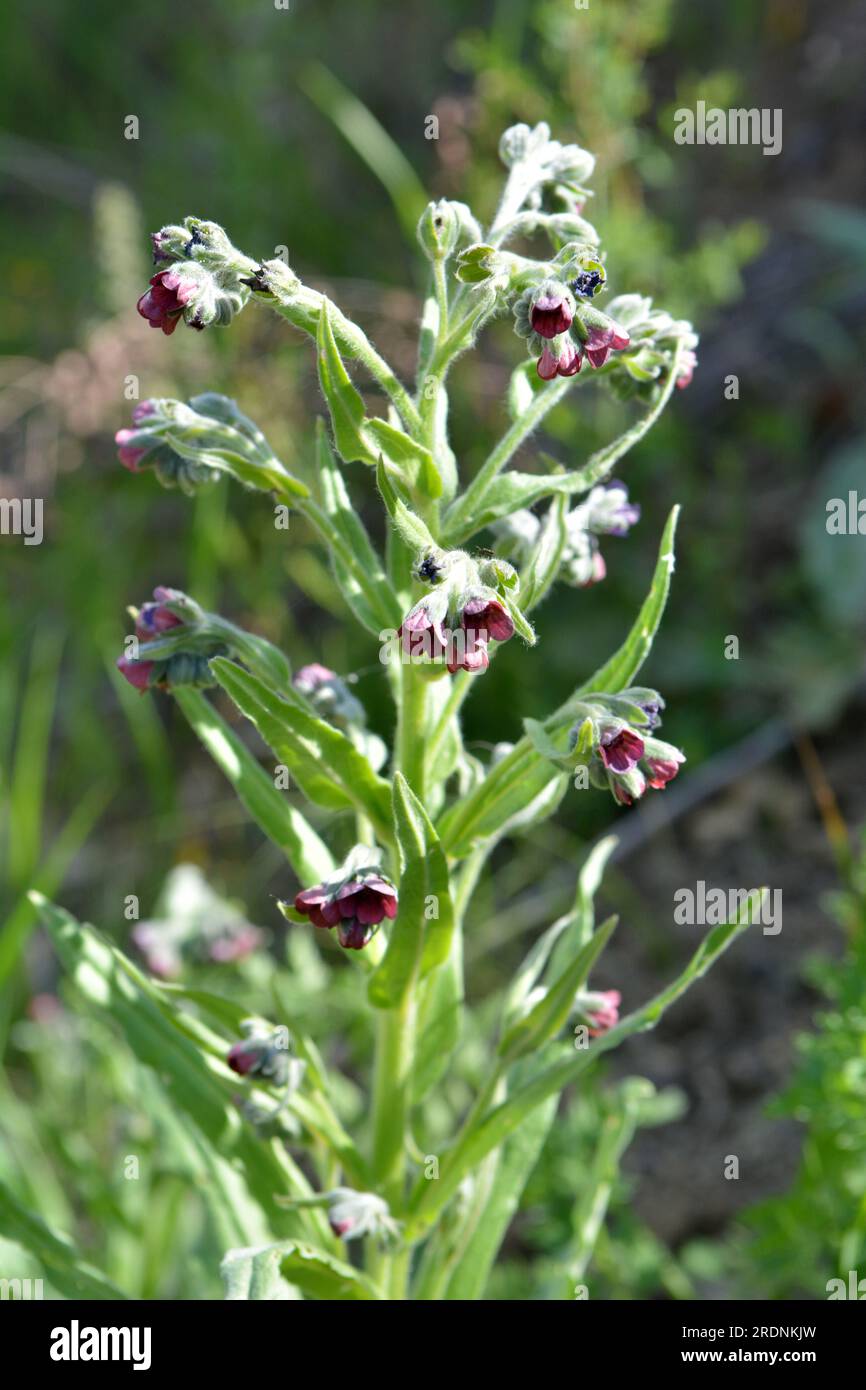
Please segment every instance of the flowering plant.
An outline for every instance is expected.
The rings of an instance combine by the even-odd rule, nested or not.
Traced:
[[[229,1298],[480,1298],[514,1210],[552,1124],[561,1093],[630,1035],[649,1028],[748,922],[717,926],[670,986],[642,1005],[589,984],[617,920],[596,924],[592,903],[615,838],[597,844],[578,873],[573,908],[536,940],[498,1004],[484,1080],[467,1111],[457,1114],[445,1085],[466,1015],[462,940],[472,929],[473,893],[496,845],[550,816],[571,791],[600,787],[624,807],[677,777],[685,754],[656,736],[665,702],[657,691],[635,685],[662,617],[674,564],[675,508],[666,524],[646,600],[620,648],[553,712],[526,711],[519,737],[482,762],[463,745],[460,709],[472,691],[494,685],[496,651],[508,641],[536,646],[535,612],[557,581],[583,589],[605,578],[600,537],[624,537],[641,513],[612,472],[650,428],[696,366],[694,331],[633,292],[606,299],[608,271],[598,234],[583,215],[594,158],[577,145],[562,145],[541,125],[506,130],[499,149],[508,173],[498,208],[487,228],[459,201],[430,202],[417,229],[431,284],[422,310],[415,389],[406,387],[357,324],[281,259],[260,261],[237,250],[221,227],[192,217],[154,234],[155,273],[137,308],[152,328],[212,330],[253,304],[268,308],[313,340],[329,426],[317,420],[312,467],[288,466],[232,400],[209,392],[190,401],[145,400],[116,438],[123,465],[190,494],[228,475],[305,518],[329,553],[336,584],[387,668],[396,717],[391,748],[368,731],[364,707],[340,675],[317,663],[293,672],[285,654],[172,589],[160,588],[140,610],[117,667],[133,687],[169,691],[259,827],[287,858],[282,916],[346,955],[376,1037],[368,1116],[349,1134],[334,1079],[315,1041],[281,1018],[248,1019],[226,1000],[151,976],[59,909],[40,904],[63,957],[117,1014],[142,1060],[173,1076],[172,1093],[231,1172],[231,1231],[239,1235],[223,1264]],[[448,439],[448,374],[493,318],[509,314],[527,347],[507,391],[510,424],[468,484]],[[511,460],[553,407],[586,380],[598,381],[638,412],[620,436],[577,466],[517,471]],[[266,743],[305,807],[293,803],[203,691],[218,686]],[[387,518],[383,555],[350,501],[355,464],[374,478]],[[433,1094],[451,1119],[451,1137],[428,1153],[427,1102]],[[349,369],[386,398],[387,414],[372,414]],[[139,947],[165,961],[165,941],[153,928],[137,931]],[[317,807],[330,812],[328,844],[316,827]],[[240,1117],[230,1098],[244,1085]],[[236,953],[256,945],[247,931]]]

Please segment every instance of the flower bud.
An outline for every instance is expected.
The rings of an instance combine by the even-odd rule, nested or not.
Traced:
[[[646,774],[648,785],[655,789],[663,789],[678,773],[680,765],[685,761],[685,755],[678,749],[672,745],[654,738],[648,738],[645,742],[645,757],[642,765]]]
[[[281,302],[285,302],[295,296],[303,287],[300,278],[292,271],[290,266],[281,258],[274,258],[264,262],[242,281],[253,293],[274,298]]]
[[[439,581],[408,613],[399,630],[405,655],[414,661],[445,665],[449,673],[484,671],[490,663],[487,648],[489,640],[506,641],[514,634],[514,622],[502,598],[507,590],[515,590],[518,577],[514,567],[497,558],[487,563],[484,575],[471,557],[461,550],[439,554],[436,561]]]
[[[332,671],[316,662],[301,668],[293,675],[293,687],[307,698],[321,717],[336,725],[355,725],[362,726],[367,722],[363,706],[351,693],[347,685]]]
[[[480,242],[469,246],[458,254],[456,276],[462,283],[477,284],[493,279],[498,279],[503,273],[505,257],[494,247]]]
[[[286,1086],[290,1073],[290,1059],[288,1047],[288,1034],[285,1028],[272,1029],[260,1020],[248,1020],[243,1026],[248,1034],[244,1039],[233,1044],[226,1057],[227,1065],[239,1075],[261,1077],[278,1087]]]
[[[152,468],[161,485],[168,488],[177,487],[190,495],[199,487],[216,481],[222,474],[206,460],[220,449],[241,454],[252,463],[260,464],[271,456],[267,442],[258,427],[241,412],[234,401],[217,393],[207,392],[192,398],[189,404],[171,399],[150,399],[140,403],[133,410],[133,428],[119,430],[115,436],[120,462],[133,473]]]
[[[584,1015],[592,1025],[588,1029],[590,1037],[597,1037],[613,1028],[619,1021],[619,1006],[621,1002],[621,993],[616,990],[597,992],[585,992],[578,995],[575,1002],[578,1011]]]
[[[157,232],[151,234],[151,239],[154,264],[187,259],[187,250],[190,240],[190,232],[185,226],[173,224],[165,226]]]
[[[419,241],[426,255],[432,261],[449,259],[457,245],[460,228],[460,223],[455,204],[443,199],[438,202],[429,202],[419,221],[417,232]]]
[[[564,334],[545,345],[537,364],[538,375],[543,380],[551,380],[558,376],[568,377],[576,374],[581,370],[582,358],[570,335]]]
[[[161,586],[154,590],[154,599],[139,610],[131,609],[135,622],[135,634],[140,644],[138,657],[121,656],[116,662],[117,668],[131,686],[142,692],[155,688],[166,690],[183,686],[206,688],[215,684],[209,668],[209,659],[230,651],[220,626],[222,620],[205,613],[196,602],[180,591]]]

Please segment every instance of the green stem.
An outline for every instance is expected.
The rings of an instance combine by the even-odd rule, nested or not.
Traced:
[[[457,715],[470,690],[473,678],[470,673],[464,671],[459,673],[453,678],[449,696],[427,741],[425,758],[428,775],[434,771],[437,757],[452,721]]]
[[[409,990],[398,1008],[379,1011],[377,1019],[376,1053],[373,1092],[373,1170],[377,1186],[395,1213],[403,1207],[406,1164],[405,1136],[407,1127],[414,1042],[415,1004],[414,992]]]
[[[480,502],[490,483],[507,465],[516,451],[540,423],[545,416],[563,397],[577,378],[560,377],[539,391],[529,406],[510,427],[496,446],[459,500],[452,505],[446,514],[444,540],[449,542],[460,533],[460,528]]]
[[[447,336],[449,316],[449,302],[446,267],[444,260],[438,259],[433,261],[433,271],[434,285],[437,303],[439,310],[439,328],[438,335],[440,339]]]

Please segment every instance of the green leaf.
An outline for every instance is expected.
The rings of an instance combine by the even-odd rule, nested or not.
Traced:
[[[320,1300],[380,1300],[383,1296],[369,1277],[346,1262],[325,1251],[297,1241],[285,1242],[281,1267],[285,1276],[306,1295]]]
[[[509,471],[496,478],[488,485],[475,509],[447,528],[446,539],[449,546],[461,545],[477,532],[493,522],[522,509],[528,508],[548,496],[560,494],[567,497],[587,490],[588,486],[582,472],[571,471],[554,474],[531,474]]]
[[[418,443],[402,430],[381,418],[371,417],[366,422],[366,432],[376,441],[382,452],[393,464],[406,483],[412,488],[420,487],[426,496],[433,499],[442,497],[443,484],[431,453],[426,447]]]
[[[613,915],[580,948],[529,1013],[509,1028],[499,1045],[499,1053],[507,1061],[515,1060],[526,1053],[539,1047],[559,1033],[573,1009],[575,996],[585,982],[595,962],[615,929],[618,919]]]
[[[392,522],[401,539],[416,557],[430,550],[437,551],[438,547],[432,535],[423,520],[405,504],[397,494],[384,464],[380,462],[377,468],[377,483],[382,497]]]
[[[554,499],[547,511],[528,563],[521,572],[521,602],[523,610],[527,613],[543,600],[557,577],[567,538],[566,518],[568,511],[568,498],[563,494]]]
[[[329,407],[337,450],[346,463],[358,461],[368,464],[376,464],[376,455],[364,433],[366,418],[363,400],[352,383],[341,357],[334,337],[327,301],[323,301],[319,316],[317,336],[317,356],[320,385]]]
[[[322,528],[329,543],[335,576],[344,596],[361,623],[377,637],[384,630],[399,627],[402,616],[399,604],[361,520],[352,504],[342,475],[334,459],[323,421],[319,418],[316,429],[317,470],[323,509],[331,534]]]
[[[222,1261],[221,1271],[226,1287],[226,1298],[230,1300],[286,1300],[293,1298],[292,1285],[316,1300],[376,1300],[383,1296],[368,1277],[331,1253],[298,1241],[289,1240],[253,1248],[230,1250]]]
[[[36,1214],[20,1203],[4,1184],[0,1181],[0,1234],[19,1245],[35,1257],[58,1292],[70,1299],[95,1300],[122,1300],[128,1297],[97,1269],[79,1257],[72,1243],[66,1236],[54,1231]]]
[[[299,1296],[282,1276],[280,1268],[284,1250],[282,1243],[255,1248],[246,1247],[227,1251],[220,1265],[220,1273],[225,1285],[225,1301],[291,1301]]]
[[[534,475],[511,472],[499,476],[499,471],[511,457],[517,445],[567,389],[570,380],[562,378],[538,392],[490,456],[463,496],[453,503],[446,516],[442,543],[450,547],[462,544],[484,526],[523,507],[529,507],[545,496],[560,493],[571,495],[584,493],[608,476],[618,461],[643,438],[659,418],[670,398],[677,376],[677,360],[675,356],[668,378],[657,402],[617,439],[592,455],[581,469],[557,474]]]
[[[448,958],[454,926],[454,916],[447,862],[434,829],[425,810],[401,774],[396,772],[393,786],[393,815],[401,865],[398,914],[391,927],[386,954],[368,982],[369,1000],[379,1008],[393,1008],[399,1005],[413,981],[439,966]],[[432,902],[438,915],[428,919],[428,905]]]
[[[262,460],[252,460],[239,453],[224,449],[205,449],[189,447],[179,440],[171,437],[171,447],[181,456],[224,473],[249,489],[276,493],[287,498],[305,498],[310,495],[308,487],[285,469],[278,459]]]
[[[480,1299],[502,1242],[518,1207],[521,1195],[539,1159],[556,1114],[558,1099],[555,1095],[538,1107],[506,1142],[499,1157],[489,1196],[469,1241],[462,1251],[444,1295],[444,1299],[467,1301]]]
[[[559,1050],[559,1060],[554,1061],[537,1076],[510,1094],[507,1099],[462,1133],[443,1161],[437,1183],[418,1182],[410,1203],[411,1219],[407,1224],[406,1235],[408,1240],[422,1233],[432,1222],[457,1189],[465,1176],[514,1133],[537,1107],[575,1081],[605,1053],[633,1034],[651,1029],[693,982],[703,976],[752,919],[751,905],[747,905],[735,922],[716,927],[709,933],[687,966],[674,982],[640,1009],[626,1017],[576,1055],[573,1048],[565,1044]]]
[[[537,641],[536,633],[524,614],[521,607],[509,594],[500,589],[500,599],[507,610],[512,620],[516,634],[520,637],[530,646],[536,645]]]
[[[680,508],[674,505],[669,515],[663,534],[651,587],[637,618],[624,643],[613,656],[583,684],[563,709],[567,710],[574,701],[593,691],[615,693],[630,686],[648,657],[666,605],[675,564],[674,543]]]
[[[377,835],[387,843],[392,837],[389,784],[375,773],[367,760],[342,732],[310,713],[290,691],[284,700],[257,678],[224,658],[214,658],[210,667],[216,679],[246,717],[250,719],[281,762],[291,770],[307,795],[325,805],[341,807],[352,805],[369,816]]]
[[[574,904],[569,912],[559,919],[535,941],[512,979],[504,998],[501,1014],[504,1030],[520,1014],[524,1002],[545,971],[549,960],[553,959],[553,970],[557,975],[575,950],[589,940],[594,927],[594,899],[599,887],[606,863],[619,841],[612,835],[600,840],[589,852],[579,872]]]
[[[459,933],[454,932],[450,956],[442,967],[427,977],[420,986],[412,1080],[412,1104],[420,1104],[447,1071],[461,1034],[464,991],[463,986],[462,951]]]
[[[306,1197],[310,1186],[278,1141],[262,1141],[243,1119],[230,1099],[238,1078],[189,1035],[205,1031],[194,1019],[178,1011],[167,994],[149,981],[127,957],[98,934],[93,927],[78,922],[67,912],[34,893],[32,898],[64,968],[88,1006],[112,1017],[136,1059],[156,1072],[176,1120],[184,1123],[205,1175],[202,1190],[222,1240],[228,1244],[258,1245],[271,1234],[295,1237],[314,1227],[328,1244],[328,1224],[313,1213],[297,1214],[278,1210],[273,1194],[286,1190]]]
[[[334,862],[329,850],[300,812],[292,807],[238,736],[225,722],[200,691],[180,689],[173,693],[177,703],[196,734],[235,790],[242,803],[263,832],[285,855],[300,881],[307,884],[323,881],[333,870]]]
[[[561,749],[547,732],[544,723],[527,717],[523,722],[526,733],[536,751],[547,761],[561,771],[571,772],[581,760],[581,753],[577,747],[573,750]]]

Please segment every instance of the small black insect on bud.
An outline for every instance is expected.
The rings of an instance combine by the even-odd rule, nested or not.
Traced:
[[[436,559],[433,555],[427,555],[422,561],[418,568],[418,577],[421,579],[431,583],[437,583],[440,579],[442,575],[442,571]]]
[[[596,290],[602,284],[602,277],[599,271],[582,271],[575,279],[571,281],[569,287],[575,295],[587,298],[592,298]]]

